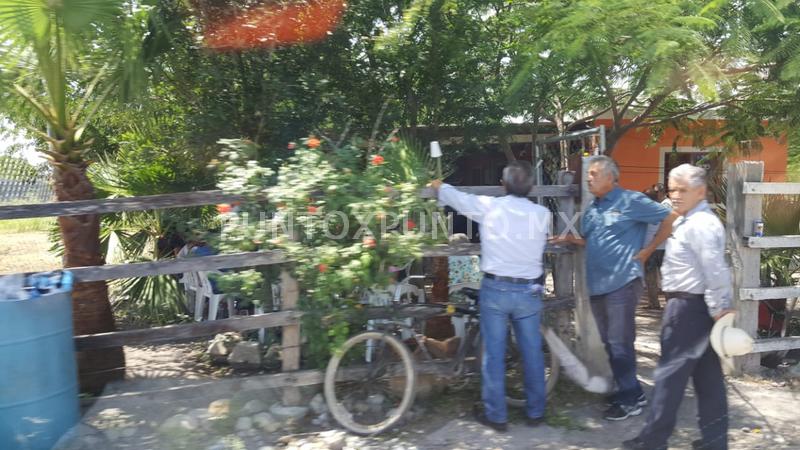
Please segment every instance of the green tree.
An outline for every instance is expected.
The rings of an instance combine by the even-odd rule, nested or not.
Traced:
[[[541,1],[519,12],[528,19],[526,32],[529,57],[536,59],[556,55],[564,60],[564,64],[578,73],[576,89],[594,99],[603,99],[597,110],[610,111],[612,123],[607,136],[607,152],[612,153],[616,143],[626,132],[639,127],[651,127],[675,122],[711,110],[739,103],[744,100],[758,79],[755,73],[758,61],[751,42],[743,37],[748,30],[737,21],[746,13],[738,2],[718,1],[713,2],[658,0],[588,0],[584,1]]]
[[[1,76],[4,95],[4,109],[17,125],[25,127],[47,144],[40,149],[53,166],[55,191],[58,201],[95,199],[95,191],[86,174],[92,142],[87,136],[87,130],[101,105],[110,99],[115,88],[126,86],[120,76],[130,64],[133,57],[122,52],[123,47],[130,43],[127,25],[130,19],[142,16],[132,11],[122,11],[123,2],[108,0],[66,0],[55,2],[40,0],[0,0],[0,37],[3,41],[2,58],[5,66]],[[64,267],[103,265],[99,234],[99,215],[81,215],[59,217],[58,222],[64,247]],[[114,323],[105,282],[77,283],[73,292],[74,330],[77,335],[113,331]],[[121,348],[80,352],[78,358],[83,388],[97,390],[109,376],[118,376],[122,372],[109,369],[124,368],[124,355]]]

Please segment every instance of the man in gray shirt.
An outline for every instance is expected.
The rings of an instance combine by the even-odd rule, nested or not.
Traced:
[[[662,271],[663,289],[668,300],[662,321],[661,340],[661,357],[654,375],[655,387],[652,397],[652,407],[645,426],[637,438],[623,442],[623,447],[629,449],[665,450],[676,423],[677,414],[688,380],[692,378],[698,405],[698,418],[702,439],[692,442],[693,449],[727,450],[728,411],[723,374],[719,359],[709,343],[709,338],[714,322],[731,311],[732,295],[731,273],[725,258],[725,231],[723,225],[710,208],[706,200],[706,182],[704,169],[683,163],[669,173],[669,189],[674,209],[681,217],[674,222],[672,234],[667,241]]]

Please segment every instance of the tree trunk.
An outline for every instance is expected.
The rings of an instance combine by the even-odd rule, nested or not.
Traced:
[[[64,246],[63,264],[65,268],[98,265],[104,265],[99,239],[100,225],[98,215],[60,216],[58,221]],[[105,281],[76,283],[72,294],[74,335],[90,334],[114,331],[115,325]],[[121,347],[78,352],[77,357],[81,387],[81,391],[100,392],[107,381],[123,378],[125,364],[124,353]],[[69,201],[94,199],[94,189],[86,174],[86,165],[58,164],[54,171],[54,188],[58,201]]]

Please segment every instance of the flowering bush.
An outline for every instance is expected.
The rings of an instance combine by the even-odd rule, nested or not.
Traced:
[[[308,339],[311,356],[319,362],[326,360],[329,351],[344,341],[350,333],[349,311],[358,305],[366,289],[385,287],[391,280],[390,267],[401,267],[421,256],[423,245],[433,242],[435,233],[433,226],[436,208],[434,202],[420,198],[419,191],[429,181],[428,160],[402,142],[388,139],[381,148],[371,152],[357,143],[336,148],[312,136],[295,145],[295,153],[280,166],[276,173],[261,167],[246,157],[252,145],[238,141],[228,141],[227,161],[224,165],[220,187],[238,193],[244,193],[251,199],[241,204],[238,218],[227,222],[223,235],[225,246],[232,249],[247,250],[270,248],[282,250],[293,262],[291,270],[301,289],[300,307],[306,312],[303,330]]]

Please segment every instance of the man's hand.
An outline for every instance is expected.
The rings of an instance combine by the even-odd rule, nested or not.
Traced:
[[[647,248],[644,248],[632,259],[637,260],[644,265],[651,255],[653,251]]]
[[[442,180],[437,179],[433,179],[429,184],[429,186],[435,190],[438,194],[438,192],[440,188],[443,183]]]
[[[548,239],[548,243],[552,245],[574,244],[575,245],[585,245],[584,239],[577,237],[572,234],[567,234],[562,236],[554,236]]]
[[[712,318],[716,321],[728,314],[735,314],[735,310],[731,309],[725,309],[723,310],[715,316]]]

